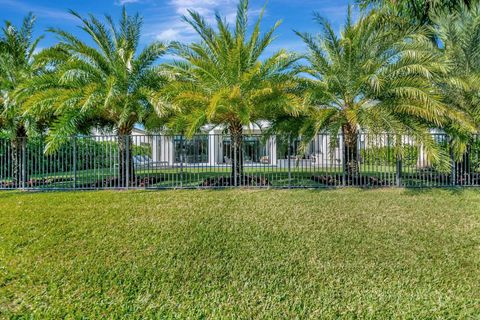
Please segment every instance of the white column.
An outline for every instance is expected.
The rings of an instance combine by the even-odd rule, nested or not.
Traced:
[[[345,150],[346,146],[345,147],[344,135],[341,135],[339,141],[340,139],[340,142],[336,149],[336,154],[334,158],[333,157],[334,163],[335,163],[339,162],[340,166],[340,168],[343,168],[345,165],[344,161],[348,159],[344,159],[343,150]],[[336,137],[333,138],[336,139]]]
[[[323,135],[321,135],[317,134],[314,140],[314,146],[312,152],[315,157],[315,165],[318,166],[323,164],[323,159],[324,143]]]
[[[428,161],[427,156],[425,152],[425,149],[423,144],[421,144],[419,148],[418,155],[417,163],[417,167],[420,168],[427,167],[428,165]]]
[[[218,135],[216,140],[215,153],[216,161],[221,164],[224,162],[223,149],[223,135]]]
[[[160,156],[160,161],[165,162],[166,162],[170,165],[174,165],[174,146],[172,137],[166,136],[162,136],[160,139],[160,151],[161,149]]]
[[[155,162],[159,162],[161,158],[161,154],[160,141],[159,136],[153,136],[152,141],[152,161]]]
[[[210,166],[214,166],[216,163],[217,155],[216,151],[217,151],[216,145],[218,140],[215,135],[213,131],[212,130],[209,134],[208,139],[208,162]]]
[[[268,155],[270,160],[270,164],[275,165],[277,165],[277,153],[276,136],[273,136],[269,138],[269,140],[268,147],[269,145],[268,152],[269,153]]]

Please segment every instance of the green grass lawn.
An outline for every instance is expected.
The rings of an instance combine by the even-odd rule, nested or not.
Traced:
[[[227,319],[334,318],[477,318],[480,313],[480,191],[476,190],[365,190],[351,189],[316,191],[305,190],[239,190],[217,191],[172,191],[156,192],[140,191],[120,192],[34,193],[0,192],[0,318],[18,317],[43,319],[54,318],[223,318]]]

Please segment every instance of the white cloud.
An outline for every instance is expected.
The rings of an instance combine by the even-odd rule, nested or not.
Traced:
[[[172,28],[170,28],[160,32],[157,36],[157,39],[167,41],[172,41],[177,40],[180,35],[181,31],[178,29]]]
[[[116,0],[115,3],[117,5],[124,5],[130,3],[137,3],[142,1],[140,0]]]
[[[224,15],[228,13],[224,11],[230,11],[235,10],[236,5],[234,1],[230,0],[170,0],[170,5],[175,8],[176,13],[183,15],[187,14],[189,9],[190,10],[196,11],[203,15],[208,17],[212,17],[216,9],[222,9]]]
[[[196,11],[204,17],[208,23],[215,23],[215,13],[218,12],[230,23],[235,21],[238,0],[169,0],[167,6],[161,7],[162,13],[157,17],[157,21],[146,21],[146,33],[147,37],[163,41],[174,41],[190,42],[198,39],[194,30],[187,24],[181,20],[181,16],[188,15],[188,10]],[[258,14],[260,10],[250,10],[253,15]],[[173,12],[174,14],[165,15],[165,12]],[[134,0],[122,0],[125,1],[136,1]]]
[[[72,15],[68,14],[67,10],[59,10],[48,7],[36,5],[27,4],[14,0],[0,0],[0,5],[10,7],[20,12],[33,12],[36,17],[49,18],[59,19],[66,20],[76,20]]]

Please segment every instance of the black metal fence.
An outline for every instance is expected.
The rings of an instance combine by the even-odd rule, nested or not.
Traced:
[[[73,137],[64,146],[52,153],[45,153],[45,141],[39,138],[0,139],[0,189],[80,190],[85,189],[121,189],[218,188],[239,186],[281,188],[314,188],[352,186],[369,187],[429,187],[480,186],[480,139],[475,139],[462,157],[454,159],[448,136],[434,133],[433,137],[444,160],[430,160],[425,148],[411,137],[391,134],[360,134],[352,147],[347,145],[342,136],[319,135],[308,144],[287,136],[266,136],[246,133],[239,144],[227,134],[204,134],[189,139],[181,136],[157,135],[137,135],[125,137],[111,136],[91,136]]]

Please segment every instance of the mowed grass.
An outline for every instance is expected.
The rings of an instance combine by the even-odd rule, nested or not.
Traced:
[[[135,191],[123,192],[34,193],[0,192],[0,318],[20,317],[44,319],[53,318],[188,318],[261,319],[304,318],[478,318],[480,314],[480,190],[430,190],[424,191],[343,189],[322,191],[292,190],[166,191],[162,192]]]

